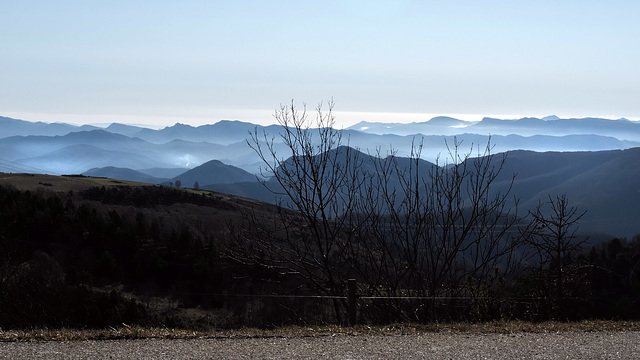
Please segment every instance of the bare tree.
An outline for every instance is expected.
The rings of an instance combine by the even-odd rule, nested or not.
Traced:
[[[318,106],[314,120],[310,120],[305,108],[298,110],[293,102],[276,110],[275,117],[282,128],[279,138],[254,131],[248,142],[264,164],[263,184],[281,200],[276,216],[259,218],[254,213],[247,216],[250,224],[233,230],[232,257],[300,277],[314,291],[337,297],[343,296],[348,277],[358,277],[362,290],[371,295],[393,295],[452,296],[471,295],[471,284],[477,284],[494,275],[497,269],[507,270],[517,243],[508,233],[517,218],[508,205],[510,185],[501,193],[492,189],[506,158],[492,156],[490,143],[484,148],[479,148],[475,158],[473,152],[461,153],[458,141],[453,144],[446,164],[432,164],[421,160],[422,143],[415,144],[410,158],[397,158],[393,150],[384,158],[380,152],[372,156],[351,148],[342,131],[334,128],[333,103],[328,103],[328,111]],[[341,301],[334,300],[337,321],[341,321]],[[286,149],[284,156],[277,149]]]
[[[535,210],[529,212],[531,219],[527,227],[522,233],[527,243],[533,250],[534,257],[538,259],[539,270],[545,270],[549,277],[542,282],[553,289],[552,295],[558,308],[562,308],[560,301],[565,295],[565,285],[569,270],[568,266],[572,261],[572,259],[588,239],[579,239],[576,234],[579,229],[579,221],[585,215],[587,211],[579,211],[577,207],[571,206],[566,195],[560,195],[553,198],[550,194],[545,202],[539,201]]]
[[[236,249],[236,255],[265,266],[302,277],[313,290],[336,298],[334,302],[337,321],[342,322],[340,306],[337,297],[343,296],[349,272],[348,252],[342,251],[350,245],[354,232],[344,231],[354,226],[352,212],[365,178],[360,168],[362,162],[358,152],[348,146],[348,139],[343,139],[342,131],[334,129],[333,102],[328,102],[328,110],[324,111],[321,103],[317,108],[315,120],[309,119],[305,106],[299,111],[293,102],[276,111],[274,116],[283,129],[279,139],[287,150],[285,155],[277,153],[278,141],[265,133],[260,134],[255,129],[248,142],[265,165],[262,176],[270,180],[262,183],[279,198],[279,203],[282,207],[277,215],[277,224],[265,219],[252,219],[254,224],[265,224],[262,231],[255,233],[256,227],[252,225],[253,236],[244,240],[245,251]]]
[[[392,154],[384,159],[378,155],[375,192],[364,204],[369,207],[369,219],[378,222],[368,227],[385,255],[378,276],[385,279],[384,290],[393,295],[411,288],[413,294],[433,297],[487,295],[478,292],[478,284],[486,284],[486,279],[495,278],[496,271],[507,272],[513,263],[515,250],[521,243],[511,229],[516,222],[517,200],[516,207],[510,207],[509,194],[514,177],[502,193],[493,188],[506,160],[506,156],[496,157],[492,155],[490,142],[474,155],[471,151],[460,153],[460,143],[455,142],[449,150],[448,164],[430,164],[420,160],[422,144],[416,144],[409,159],[398,159]]]

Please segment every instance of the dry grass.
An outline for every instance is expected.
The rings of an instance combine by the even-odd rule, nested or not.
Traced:
[[[109,186],[149,186],[149,184],[131,181],[120,180],[98,177],[72,176],[67,175],[63,176],[39,174],[9,173],[0,173],[0,185],[10,185],[22,191],[35,191],[40,189],[52,192],[67,192],[70,190],[78,191],[85,190],[92,187]]]
[[[270,330],[247,328],[228,330],[198,331],[183,329],[157,328],[148,328],[124,325],[118,328],[112,328],[100,330],[54,329],[12,330],[4,331],[0,330],[0,341],[55,341],[88,340],[145,339],[185,339],[208,338],[256,338],[279,337],[307,337],[345,335],[351,336],[364,335],[404,335],[426,333],[531,333],[588,332],[612,331],[616,332],[633,331],[640,331],[640,321],[614,321],[590,320],[578,322],[558,322],[554,321],[537,323],[518,321],[500,321],[484,323],[418,324],[397,324],[385,326],[369,326],[363,325],[352,327],[346,327],[331,325],[304,327],[284,327]]]

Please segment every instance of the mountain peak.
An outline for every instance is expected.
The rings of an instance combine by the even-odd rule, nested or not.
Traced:
[[[540,119],[546,121],[555,120],[560,120],[560,118],[558,116],[554,115],[548,115],[550,116],[546,116]]]
[[[192,126],[190,125],[177,122],[172,126],[169,128],[192,128]]]
[[[437,116],[439,117],[434,117],[427,121],[428,124],[433,125],[453,126],[458,125],[464,123],[464,121],[452,117],[444,116]]]
[[[210,160],[173,178],[172,181],[180,180],[186,186],[190,186],[197,181],[201,185],[224,184],[249,181],[255,181],[255,175],[249,173],[241,169],[234,166],[225,164],[218,160]]]

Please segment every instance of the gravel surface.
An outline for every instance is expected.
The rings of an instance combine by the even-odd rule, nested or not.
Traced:
[[[427,333],[412,335],[359,335],[355,336],[343,335],[311,337],[231,338],[176,340],[156,339],[140,340],[54,341],[0,342],[0,359],[324,359],[441,359],[445,358],[468,359],[640,359],[640,332],[629,331],[625,332],[566,332],[556,333],[470,334]]]

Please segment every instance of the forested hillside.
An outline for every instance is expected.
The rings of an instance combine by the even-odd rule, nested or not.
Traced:
[[[0,139],[0,149],[13,160],[1,159],[6,167],[51,165],[58,169],[82,168],[94,163],[94,156],[106,164],[133,162],[146,167],[142,170],[110,166],[89,171],[97,176],[0,173],[0,309],[0,328],[51,327],[105,327],[123,324],[188,327],[276,326],[285,324],[474,321],[505,319],[546,320],[576,320],[588,318],[639,319],[636,301],[640,295],[640,239],[637,226],[640,200],[637,185],[639,148],[591,152],[498,151],[492,137],[471,134],[447,138],[434,148],[429,137],[384,136],[387,141],[403,143],[404,148],[368,151],[352,144],[371,141],[373,135],[351,130],[335,130],[331,113],[319,109],[314,125],[292,105],[275,113],[279,126],[253,130],[236,155],[263,169],[260,177],[217,160],[201,161],[215,151],[240,149],[232,129],[248,129],[247,123],[227,122],[199,129],[206,138],[226,139],[225,145],[181,140],[195,133],[193,127],[178,125],[155,131],[113,125],[106,130],[73,131],[61,136],[16,136]],[[522,119],[514,126],[563,126],[533,119]],[[436,119],[428,128],[464,125],[450,119]],[[164,184],[155,185],[101,177],[105,174]],[[489,128],[505,125],[490,119],[467,127]],[[604,142],[612,140],[583,133],[576,138]],[[204,163],[183,172],[175,163]],[[445,149],[430,163],[423,154]],[[562,146],[571,146],[572,134]],[[584,120],[595,126],[603,122]],[[39,124],[31,129],[47,130]]]
[[[179,303],[181,307],[215,309],[225,306],[228,299],[211,299],[203,301],[200,294],[218,294],[226,292],[245,292],[246,281],[233,281],[234,277],[244,275],[245,269],[221,257],[226,223],[240,216],[240,210],[252,202],[209,193],[196,193],[167,187],[147,186],[79,186],[80,190],[56,191],[60,185],[54,182],[41,182],[35,190],[19,190],[9,185],[0,186],[0,245],[1,249],[0,328],[45,326],[102,327],[124,323],[137,323],[159,325],[194,320],[189,317],[176,317],[147,307],[149,299]],[[222,321],[211,315],[210,324],[224,326],[244,323],[242,319],[236,320],[231,309]]]
[[[101,327],[135,323],[148,325],[222,327],[248,325],[267,326],[279,324],[320,321],[334,321],[326,300],[313,299],[319,290],[299,276],[264,267],[258,262],[240,262],[228,254],[230,223],[245,224],[247,213],[261,218],[265,227],[278,212],[273,206],[211,193],[197,193],[165,187],[137,186],[98,186],[74,191],[56,192],[54,183],[41,183],[38,190],[20,190],[8,185],[0,186],[0,300],[2,328],[46,327]],[[439,320],[472,320],[502,318],[532,319],[601,317],[606,318],[639,318],[634,303],[639,293],[640,238],[616,239],[575,252],[568,264],[563,293],[563,314],[557,313],[553,292],[547,293],[555,281],[549,267],[522,264],[519,271],[511,274],[496,273],[483,281],[485,291],[474,300],[445,301],[437,306]],[[403,310],[421,304],[420,300],[395,300],[390,303],[381,299],[363,301],[360,310],[361,321],[421,320]],[[272,298],[272,294],[295,295],[302,298]]]
[[[534,212],[517,217],[498,211],[499,198],[486,198],[482,190],[477,203],[462,203],[454,212],[425,208],[417,212],[406,206],[421,206],[412,190],[388,203],[386,210],[360,200],[354,212],[314,214],[313,197],[298,197],[298,205],[311,205],[291,209],[217,193],[80,176],[57,176],[26,174],[3,174],[0,178],[0,307],[0,328],[35,327],[102,327],[132,324],[190,327],[225,327],[347,322],[347,282],[356,279],[358,321],[368,323],[490,320],[507,318],[528,320],[602,318],[637,319],[640,315],[635,304],[640,293],[640,237],[608,239],[591,247],[578,233],[584,213],[565,196],[549,197]],[[429,184],[437,201],[452,205],[456,190],[453,168],[436,174]],[[472,167],[457,167],[462,185],[477,178]],[[325,161],[342,156],[347,147],[326,153]],[[347,172],[354,163],[329,162]],[[331,201],[316,209],[332,210]],[[495,177],[491,169],[476,174]],[[479,169],[490,169],[491,161],[486,161]],[[557,229],[554,224],[559,219],[565,224]],[[348,179],[337,173],[336,181]],[[392,188],[378,187],[382,194]],[[338,189],[349,183],[339,182]]]

